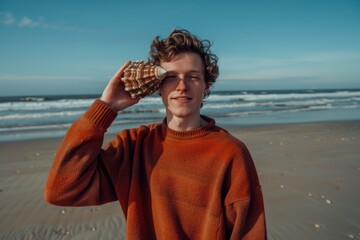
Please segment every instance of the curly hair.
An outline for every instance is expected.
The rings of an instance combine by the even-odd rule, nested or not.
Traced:
[[[160,65],[161,62],[167,62],[174,58],[176,54],[184,52],[193,52],[198,54],[201,58],[204,66],[204,71],[205,83],[210,87],[214,84],[216,80],[219,75],[219,71],[217,63],[218,62],[218,58],[215,54],[211,53],[210,46],[211,48],[212,44],[209,40],[200,40],[197,36],[192,34],[188,31],[184,29],[174,29],[166,39],[162,39],[158,36],[154,39],[150,47],[149,57],[149,61],[155,64]],[[204,98],[210,95],[210,91],[209,90]]]

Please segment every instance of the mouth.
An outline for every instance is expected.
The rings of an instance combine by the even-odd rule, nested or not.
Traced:
[[[171,98],[174,100],[183,101],[188,101],[192,100],[192,98],[187,96],[177,96],[179,97],[175,97]]]

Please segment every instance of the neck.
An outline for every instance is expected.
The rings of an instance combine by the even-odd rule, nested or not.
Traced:
[[[196,129],[201,127],[205,125],[206,121],[203,119],[202,119],[200,115],[197,115],[197,116],[190,118],[192,119],[186,118],[182,118],[173,116],[169,117],[168,115],[167,120],[167,126],[171,129],[177,131],[188,131]]]

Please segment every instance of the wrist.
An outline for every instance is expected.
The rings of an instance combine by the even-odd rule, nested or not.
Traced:
[[[117,105],[112,102],[107,100],[102,97],[100,97],[99,100],[105,104],[114,111],[117,112],[118,112],[124,109],[122,109]]]
[[[102,128],[107,129],[115,119],[117,115],[117,112],[113,110],[110,106],[101,100],[100,99],[96,99],[95,101],[86,112],[85,111],[84,117],[94,124]]]

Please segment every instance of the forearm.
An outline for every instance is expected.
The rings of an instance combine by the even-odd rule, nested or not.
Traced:
[[[103,142],[104,134],[116,116],[116,112],[97,99],[84,115],[73,124],[67,133],[55,157],[53,164],[51,168],[46,186],[45,195],[46,200],[51,203],[57,205],[69,205],[73,206],[84,205],[95,205],[104,203],[114,199],[115,195],[111,188],[104,187],[111,185],[110,179],[101,161],[101,147]],[[101,189],[110,189],[106,191],[100,193]]]

